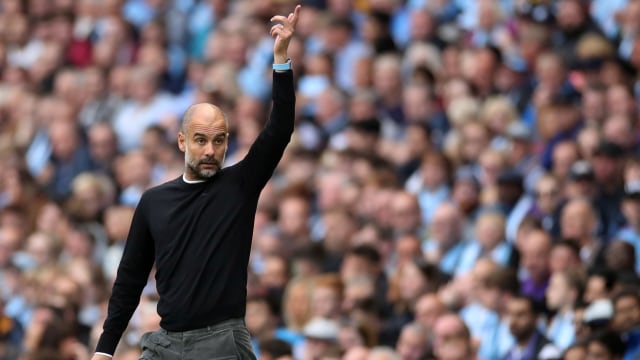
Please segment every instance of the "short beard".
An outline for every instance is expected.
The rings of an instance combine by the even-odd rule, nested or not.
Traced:
[[[185,151],[185,164],[187,168],[191,170],[192,174],[197,178],[194,180],[207,180],[211,178],[222,168],[222,164],[214,158],[207,158],[199,160],[193,159],[189,156],[188,152]],[[214,169],[200,169],[199,166],[204,163],[216,165]]]

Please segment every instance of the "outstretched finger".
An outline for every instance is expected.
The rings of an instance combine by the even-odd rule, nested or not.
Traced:
[[[288,18],[284,16],[280,15],[275,15],[269,20],[272,22],[280,22],[285,23],[283,22],[288,22]]]
[[[296,25],[298,20],[299,14],[301,7],[301,5],[297,5],[294,10],[294,12],[289,14],[288,19],[292,26],[295,28]]]

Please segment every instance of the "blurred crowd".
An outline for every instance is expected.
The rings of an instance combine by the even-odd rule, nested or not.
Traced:
[[[303,8],[289,52],[295,72],[297,97],[296,129],[288,150],[258,203],[250,264],[246,320],[259,359],[329,360],[516,359],[636,359],[640,354],[640,80],[640,0],[301,0]],[[0,360],[85,360],[92,355],[136,204],[146,189],[182,175],[185,160],[175,144],[182,114],[192,103],[209,102],[220,106],[230,117],[231,135],[225,166],[240,162],[267,119],[270,108],[272,41],[268,34],[271,15],[289,13],[296,3],[284,0],[0,0]],[[140,335],[159,328],[153,274],[114,358],[138,360]]]

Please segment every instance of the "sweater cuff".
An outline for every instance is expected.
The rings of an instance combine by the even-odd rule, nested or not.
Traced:
[[[295,102],[295,93],[293,81],[293,71],[289,70],[282,72],[278,72],[274,70],[273,73],[272,98],[274,102]]]
[[[100,338],[96,347],[96,353],[109,354],[113,354],[118,344],[120,337],[104,332],[103,333]]]

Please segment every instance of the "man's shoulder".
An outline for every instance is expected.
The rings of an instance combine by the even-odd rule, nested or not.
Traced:
[[[144,191],[141,200],[145,200],[147,201],[156,197],[169,191],[174,191],[178,189],[182,183],[181,176],[176,178],[157,185],[151,187]]]

